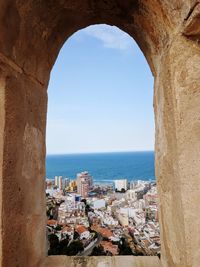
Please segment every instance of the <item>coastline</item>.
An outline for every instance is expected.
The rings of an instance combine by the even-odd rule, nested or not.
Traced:
[[[120,152],[98,153],[73,154],[53,155],[47,155],[46,162],[46,175],[49,179],[53,179],[56,175],[70,178],[71,179],[75,179],[77,173],[79,173],[85,170],[89,171],[92,175],[95,182],[100,182],[104,181],[109,182],[123,177],[129,180],[155,180],[154,163],[154,151],[140,151],[136,152]]]

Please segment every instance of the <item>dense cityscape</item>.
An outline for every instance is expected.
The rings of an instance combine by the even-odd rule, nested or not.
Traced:
[[[47,237],[48,255],[77,255],[81,256],[120,255],[155,255],[160,256],[160,233],[158,219],[158,196],[155,182],[136,180],[130,182],[126,179],[118,179],[109,184],[95,184],[91,175],[87,171],[77,174],[75,181],[61,176],[55,176],[54,180],[50,179],[46,179]]]

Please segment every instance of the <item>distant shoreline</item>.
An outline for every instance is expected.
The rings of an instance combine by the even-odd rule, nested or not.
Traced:
[[[119,179],[112,179],[114,180],[104,181],[105,180],[101,181],[94,181],[93,184],[97,186],[98,185],[113,185],[115,180],[121,180]],[[157,182],[156,179],[142,180],[144,179],[135,178],[137,179],[128,180],[127,178],[128,182],[128,183],[133,182],[141,181],[144,182],[155,183]],[[56,178],[50,178],[46,177],[45,180],[46,181],[54,180]]]
[[[129,180],[135,179],[146,180],[153,179],[155,178],[154,161],[154,151],[131,151],[127,152],[109,152],[95,153],[73,154],[65,154],[47,155],[46,160],[46,177],[51,178],[58,176],[68,177],[75,180],[76,174],[86,170],[92,174],[93,179],[97,181],[119,179],[122,177],[125,177]]]
[[[68,156],[75,155],[90,155],[95,154],[93,155],[100,154],[117,154],[132,153],[153,153],[156,151],[152,150],[141,150],[139,151],[115,151],[111,152],[113,151],[109,152],[110,151],[104,152],[84,152],[72,153],[68,153],[64,154],[66,153],[56,154],[46,154],[47,157],[52,156],[66,156],[70,155]]]

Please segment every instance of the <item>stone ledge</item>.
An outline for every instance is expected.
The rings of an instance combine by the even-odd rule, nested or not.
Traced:
[[[161,262],[158,257],[150,256],[117,256],[111,257],[107,256],[91,257],[93,256],[85,257],[80,257],[60,256],[50,256],[46,258],[45,263],[41,266],[44,267],[161,267]]]

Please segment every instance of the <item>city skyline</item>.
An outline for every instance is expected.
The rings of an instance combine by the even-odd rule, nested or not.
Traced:
[[[154,150],[154,126],[153,103],[153,78],[145,58],[137,45],[131,37],[117,28],[105,25],[95,25],[84,29],[72,35],[64,45],[60,53],[52,71],[48,91],[49,102],[48,107],[47,134],[47,154],[72,154],[117,152],[138,151],[150,151]]]

